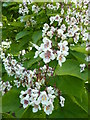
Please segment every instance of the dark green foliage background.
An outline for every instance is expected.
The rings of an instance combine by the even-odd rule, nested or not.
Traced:
[[[84,53],[88,54],[85,52],[85,47],[80,47],[82,46],[78,45],[74,47],[70,47],[70,53],[66,61],[61,68],[59,66],[57,62],[53,61],[49,63],[50,66],[55,68],[55,70],[54,77],[47,78],[47,81],[48,85],[52,85],[53,87],[54,83],[62,92],[62,94],[65,98],[66,99],[64,108],[61,108],[59,104],[59,100],[55,98],[55,102],[54,104],[55,108],[52,114],[48,116],[43,112],[43,110],[38,112],[34,114],[32,110],[31,106],[30,106],[24,110],[20,105],[20,100],[19,98],[20,92],[23,88],[21,87],[18,89],[14,87],[2,97],[2,107],[3,117],[6,118],[14,118],[12,117],[21,118],[87,118],[88,116],[88,91],[86,90],[86,86],[85,82],[88,81],[88,68],[85,69],[85,72],[81,73],[80,74],[80,69],[79,65],[82,63],[86,63],[88,65],[85,61],[85,57]],[[52,12],[46,9],[47,10],[41,10],[38,14],[32,13],[31,8],[30,6],[30,14],[25,16],[22,16],[18,13],[19,7],[19,3],[11,2],[12,3],[7,2],[2,4],[2,19],[3,23],[2,34],[2,40],[4,40],[8,39],[12,42],[11,47],[6,51],[6,55],[8,53],[14,54],[13,55],[18,61],[23,63],[24,67],[25,67],[32,70],[39,67],[37,62],[41,62],[40,66],[44,65],[43,61],[39,58],[35,59],[33,58],[34,56],[35,51],[34,47],[33,50],[29,52],[28,47],[30,47],[31,46],[30,41],[36,44],[40,45],[40,44],[42,40],[42,32],[43,24],[49,22],[49,16],[51,16],[58,13],[58,11],[54,12],[55,11]],[[26,28],[24,27],[25,23],[20,23],[20,18],[23,17],[24,19],[25,20],[30,19],[31,16],[34,16],[37,22],[38,23],[34,26],[30,25],[30,27]],[[6,72],[3,65],[2,66],[2,80],[7,81],[13,81],[14,79],[13,77],[9,77]],[[19,51],[25,49],[27,53],[19,59],[18,58]],[[40,6],[41,5],[45,3],[43,3],[36,3]],[[25,58],[24,62],[23,58]]]

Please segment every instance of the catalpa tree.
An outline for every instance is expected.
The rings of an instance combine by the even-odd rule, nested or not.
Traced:
[[[2,76],[0,79],[0,90],[1,96],[0,101],[2,98],[2,114],[3,118],[88,118],[89,113],[88,112],[88,88],[89,84],[88,79],[88,73],[90,57],[89,54],[90,45],[89,40],[89,25],[88,27],[89,21],[89,0],[75,0],[67,1],[69,0],[59,1],[40,1],[28,0],[24,0],[19,2],[12,2],[10,1],[6,2],[2,2],[2,20],[0,23],[0,29],[2,29],[2,41],[0,47],[1,54],[0,56],[2,63]]]

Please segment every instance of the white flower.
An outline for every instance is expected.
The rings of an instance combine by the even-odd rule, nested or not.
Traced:
[[[66,34],[63,34],[61,38],[63,40],[65,40],[67,38]]]
[[[84,25],[88,25],[89,23],[89,21],[87,19],[84,21]]]
[[[49,102],[44,106],[44,112],[48,115],[52,114],[52,112],[54,108],[53,103],[51,101],[47,101]]]
[[[70,15],[71,14],[71,10],[70,7],[67,11],[67,14]]]
[[[21,104],[23,104],[23,108],[24,108],[28,107],[29,103],[29,95],[27,93],[26,97],[25,97],[21,100]]]
[[[88,33],[84,33],[83,36],[85,36],[81,39],[84,41],[87,41],[88,37]]]
[[[24,50],[21,51],[22,56],[27,52]]]
[[[60,38],[63,34],[63,30],[62,29],[58,29],[57,32],[58,32],[58,36],[60,36]]]
[[[41,80],[41,84],[45,84],[45,79],[43,77]]]
[[[3,82],[2,80],[0,83],[0,92],[2,93],[2,97],[8,90],[9,92],[12,87],[9,82],[10,81]]]
[[[60,101],[61,107],[64,107],[65,98],[61,96],[60,97]]]
[[[42,109],[41,108],[39,104],[40,104],[40,101],[38,100],[36,101],[34,101],[33,106],[34,106],[32,110],[33,110],[34,113],[39,112],[37,111]]]
[[[69,15],[67,15],[65,20],[68,24],[69,20]]]
[[[43,27],[43,28],[46,32],[49,28],[49,26],[46,22]]]
[[[50,40],[53,36],[53,30],[52,32],[51,30],[47,32],[47,34],[50,38]]]
[[[86,56],[85,60],[88,62],[90,62],[90,56]]]
[[[56,4],[57,9],[59,9],[60,5],[61,4],[57,3]]]
[[[14,81],[15,84],[13,85],[17,86],[18,89],[20,86],[20,81],[16,80],[14,80]]]
[[[57,51],[57,56],[58,54],[57,58],[59,65],[62,66],[62,63],[66,61],[66,59],[62,53],[61,51]]]
[[[31,96],[32,90],[33,89],[29,88],[25,91],[29,96]]]
[[[41,102],[43,104],[47,104],[48,103],[48,99],[49,99],[46,92],[44,91],[43,90],[40,94],[39,98],[38,98]]]
[[[74,41],[77,45],[77,41],[78,43],[80,33],[75,33]]]
[[[51,40],[50,40],[46,37],[44,37],[43,39],[43,43],[45,44],[41,44],[40,48],[39,46],[38,54],[39,54],[43,51],[50,49],[52,47],[52,43]]]
[[[60,18],[58,22],[58,26],[60,26],[63,19],[64,18]]]
[[[59,22],[60,18],[61,17],[57,14],[55,17],[55,21]]]
[[[31,42],[31,43],[33,46],[34,47],[38,50],[39,48],[39,46]]]
[[[36,46],[34,45],[37,49],[38,51],[35,52],[35,54],[34,58],[37,58],[39,54],[43,51],[44,45],[42,43],[40,47],[39,48],[36,44]]]
[[[21,91],[19,98],[22,100],[26,95],[27,95],[25,91]]]
[[[49,86],[51,87],[47,87],[47,90],[48,94],[54,94],[54,92],[53,87]]]
[[[35,83],[37,89],[39,90],[40,89],[40,85],[42,85],[38,82]]]
[[[81,66],[80,71],[81,72],[83,72],[85,69],[86,65],[84,64],[80,64],[80,68]]]
[[[32,7],[32,11],[35,11],[33,12],[38,13],[40,9],[38,6],[34,5]]]
[[[65,24],[63,24],[62,23],[61,28],[64,32],[66,29],[66,28]]]
[[[62,7],[61,12],[62,16],[64,13],[64,9]]]
[[[48,96],[51,102],[53,103],[55,98],[56,98],[56,96],[51,94],[48,94]]]
[[[11,63],[14,67],[16,65],[17,61],[15,60],[11,60]]]
[[[36,51],[35,54],[34,58],[37,58],[39,54],[39,51]]]
[[[68,0],[64,0],[64,1],[67,5],[68,1]]]
[[[73,37],[74,35],[74,34],[73,30],[68,30],[67,36],[69,37]]]
[[[1,21],[0,23],[0,27],[4,26],[3,25]]]
[[[62,42],[58,43],[59,48],[63,55],[67,56],[69,54],[68,51],[69,49],[67,45],[68,45],[68,42],[66,41],[62,41],[64,42],[60,41]]]
[[[10,42],[2,41],[1,46],[3,47],[1,48],[6,48],[6,49],[10,48],[11,40]]]
[[[35,103],[33,102],[37,100],[35,99],[37,99],[39,94],[37,93],[35,93],[31,91],[31,96],[29,100],[30,100],[30,103],[28,104],[33,105]]]
[[[40,54],[40,56],[43,60],[45,63],[49,63],[50,61],[55,59],[55,55],[54,55],[52,50],[51,49],[47,49],[49,50],[46,50]]]
[[[75,18],[76,17],[71,17],[70,25],[75,25],[77,22]]]
[[[77,25],[74,25],[72,29],[74,33],[78,31],[79,29]]]
[[[56,31],[56,27],[55,29],[52,25],[51,27],[51,31],[54,33]]]
[[[55,18],[56,17],[50,17],[50,25],[54,22]]]

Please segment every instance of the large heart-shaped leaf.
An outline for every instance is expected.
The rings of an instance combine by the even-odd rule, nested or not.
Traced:
[[[84,87],[84,81],[76,77],[70,76],[64,75],[66,76],[58,76],[47,78],[47,83],[50,85],[54,86],[55,85],[58,89],[59,87],[59,91],[60,90],[65,94],[67,94],[75,96],[81,98]]]
[[[80,73],[80,63],[77,61],[73,59],[70,59],[66,60],[65,64],[64,62],[61,68],[58,64],[55,71],[56,76],[57,75],[69,75],[77,77],[83,80],[88,80],[88,71],[86,68],[85,71],[82,73]]]

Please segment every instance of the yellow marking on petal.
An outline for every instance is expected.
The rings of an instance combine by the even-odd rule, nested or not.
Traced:
[[[43,96],[42,99],[43,101]]]
[[[48,100],[46,98],[45,96],[45,100]]]
[[[59,56],[59,60],[61,61],[62,60],[62,56]]]

